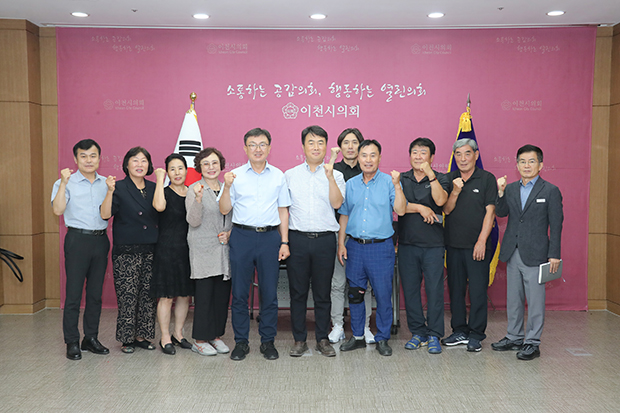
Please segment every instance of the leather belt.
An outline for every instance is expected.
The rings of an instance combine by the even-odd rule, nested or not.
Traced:
[[[321,237],[329,235],[334,235],[334,232],[327,231],[323,232],[305,232],[294,230],[289,230],[292,232],[298,233],[312,239]]]
[[[351,239],[363,245],[368,244],[384,243],[387,239],[363,239],[351,237]]]
[[[88,235],[102,236],[106,234],[106,230],[94,230],[82,229],[71,227],[66,227],[68,228],[68,232],[74,232],[83,234]]]
[[[233,226],[237,227],[241,229],[254,231],[259,233],[268,232],[274,230],[278,228],[278,226],[269,226],[257,227],[239,224],[233,223]]]

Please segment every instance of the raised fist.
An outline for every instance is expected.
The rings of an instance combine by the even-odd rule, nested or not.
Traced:
[[[453,192],[458,193],[456,194],[460,193],[464,185],[463,179],[460,177],[459,177],[453,180]]]
[[[226,186],[229,187],[232,185],[236,176],[233,172],[226,172],[224,176],[224,181]]]
[[[154,172],[156,176],[157,181],[161,181],[165,180],[166,174],[166,170],[165,170],[162,168],[157,168]]]
[[[73,170],[69,168],[65,168],[60,171],[61,179],[61,183],[67,184]]]
[[[398,185],[399,185],[400,177],[400,172],[393,170],[391,173],[392,181],[395,187]]]
[[[106,180],[106,184],[108,188],[108,191],[113,192],[115,189],[116,178],[117,177],[109,175]]]

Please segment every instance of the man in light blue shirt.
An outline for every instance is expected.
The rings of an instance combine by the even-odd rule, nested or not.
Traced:
[[[339,348],[342,352],[366,347],[364,335],[365,308],[363,303],[366,286],[369,280],[374,291],[377,303],[376,322],[378,331],[375,336],[376,348],[381,355],[389,356],[393,353],[388,343],[392,321],[392,306],[391,299],[395,254],[392,236],[394,232],[392,222],[392,210],[402,217],[406,211],[406,200],[400,184],[400,172],[392,171],[391,176],[378,171],[381,155],[381,145],[375,140],[364,140],[359,147],[359,163],[363,173],[347,180],[345,201],[340,209],[340,224],[338,254],[341,263],[347,258],[346,274],[349,285],[349,301],[353,336]],[[346,234],[351,236],[345,247]]]
[[[232,211],[233,227],[229,242],[230,250],[232,293],[231,315],[236,345],[231,354],[231,360],[243,360],[249,352],[249,314],[247,306],[250,287],[255,269],[257,273],[261,306],[259,329],[261,340],[260,352],[269,360],[276,360],[279,356],[273,342],[277,332],[277,319],[278,311],[277,288],[279,273],[279,261],[286,259],[290,255],[288,243],[288,207],[291,202],[284,175],[278,168],[268,164],[267,159],[271,146],[271,135],[266,129],[255,128],[246,133],[244,137],[245,151],[249,159],[248,163],[225,174],[225,182],[218,199],[220,212],[225,215]]]
[[[290,256],[287,261],[291,306],[291,323],[295,343],[289,354],[294,357],[301,357],[308,349],[307,343],[306,312],[310,283],[312,283],[315,319],[316,350],[325,356],[331,357],[336,354],[328,339],[331,305],[331,286],[337,247],[336,233],[339,229],[333,210],[341,206],[345,190],[345,183],[343,173],[334,170],[332,165],[324,163],[327,147],[327,132],[319,126],[306,127],[301,134],[302,145],[306,159],[304,163],[286,171],[285,176],[291,197],[289,222]]]
[[[66,357],[71,360],[81,360],[81,354],[79,343],[80,335],[78,328],[79,314],[84,285],[86,280],[86,301],[83,321],[84,339],[80,348],[97,354],[108,354],[109,350],[98,341],[98,330],[101,311],[103,284],[108,261],[109,241],[106,232],[107,222],[101,218],[99,209],[107,192],[105,178],[96,173],[100,160],[100,147],[93,139],[85,139],[73,146],[74,160],[79,170],[72,174],[73,170],[66,168],[61,171],[61,178],[55,182],[51,196],[53,212],[58,216],[63,215],[65,224],[68,228],[64,243],[66,282],[66,291],[63,318],[63,334],[67,348]]]

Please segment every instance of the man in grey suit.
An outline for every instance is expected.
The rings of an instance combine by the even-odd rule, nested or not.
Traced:
[[[558,271],[561,254],[561,236],[563,221],[562,195],[558,187],[542,179],[539,174],[543,167],[543,154],[541,149],[532,145],[525,145],[517,150],[517,167],[522,179],[506,186],[506,176],[498,179],[498,196],[496,204],[496,213],[498,217],[509,217],[501,248],[499,259],[507,263],[507,312],[508,324],[506,337],[491,346],[495,351],[519,350],[516,357],[521,360],[531,360],[540,356],[539,345],[544,323],[545,303],[545,284],[540,285],[538,281],[539,265],[550,261],[552,273]],[[527,298],[528,308],[527,330],[524,329],[525,298]]]

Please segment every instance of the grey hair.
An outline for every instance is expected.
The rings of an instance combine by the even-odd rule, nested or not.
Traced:
[[[472,139],[466,138],[461,138],[463,139],[458,139],[453,145],[453,153],[457,149],[467,145],[470,146],[473,151],[478,151],[478,146],[476,141]]]

